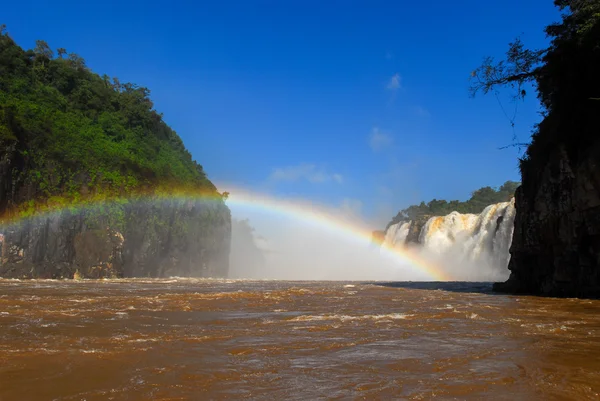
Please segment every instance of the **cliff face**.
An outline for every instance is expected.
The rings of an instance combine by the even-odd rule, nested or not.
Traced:
[[[406,231],[405,244],[411,244],[416,245],[420,244],[420,237],[423,229],[431,217],[427,216],[423,216],[410,222],[410,225],[406,228],[401,226],[400,228],[404,228],[401,230],[402,236],[404,230]]]
[[[517,213],[509,267],[511,274],[508,282],[495,284],[494,289],[498,291],[558,296],[598,296],[600,292],[600,167],[600,144],[596,144],[579,162],[573,163],[564,147],[559,147],[551,154],[539,179],[529,182],[518,190],[516,196]]]
[[[118,211],[123,220],[118,224],[114,224],[114,218],[98,210],[90,210],[75,212],[64,211],[50,216],[25,220],[5,228],[0,240],[1,253],[0,264],[0,276],[19,278],[72,278],[77,271],[81,277],[99,278],[104,277],[158,277],[179,276],[202,277],[226,277],[228,273],[231,230],[231,221],[229,211],[222,203],[202,201],[172,201],[163,202],[149,201],[127,204]]]
[[[171,276],[214,277],[228,277],[231,236],[231,217],[229,209],[222,202],[212,201],[178,201],[174,200],[160,203],[148,202],[132,205],[128,214],[131,222],[125,230],[124,263],[124,272],[126,276],[154,276],[158,277]]]

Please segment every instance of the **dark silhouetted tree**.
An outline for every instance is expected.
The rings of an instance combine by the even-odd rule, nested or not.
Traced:
[[[486,58],[483,64],[471,74],[471,94],[475,95],[479,91],[486,93],[497,88],[510,88],[517,90],[516,96],[522,99],[526,94],[522,86],[530,81],[534,85],[539,99],[544,109],[542,122],[537,125],[526,153],[521,160],[521,169],[522,173],[530,167],[529,174],[524,174],[523,180],[524,185],[527,177],[536,180],[551,151],[563,146],[573,162],[582,156],[597,137],[600,124],[600,110],[593,100],[600,97],[600,13],[600,0],[555,0],[554,4],[562,11],[562,21],[547,26],[545,31],[551,42],[548,48],[540,50],[526,50],[519,39],[510,44],[506,59],[497,63],[491,58]]]

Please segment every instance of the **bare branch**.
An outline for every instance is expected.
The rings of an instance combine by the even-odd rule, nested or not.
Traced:
[[[495,63],[492,57],[485,58],[481,66],[471,73],[470,95],[473,97],[481,90],[485,95],[491,90],[499,86],[506,86],[508,85],[517,90],[515,99],[524,98],[526,93],[522,86],[525,83],[534,79],[539,75],[541,59],[547,50],[525,50],[521,41],[518,37],[514,42],[510,43],[506,61],[502,61]]]
[[[529,143],[515,143],[508,145],[497,148],[500,150],[516,147],[521,148],[529,146]]]

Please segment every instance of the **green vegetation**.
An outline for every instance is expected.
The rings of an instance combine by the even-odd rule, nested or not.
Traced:
[[[400,211],[385,228],[402,221],[416,220],[422,217],[437,216],[441,216],[446,215],[454,211],[461,213],[470,213],[479,214],[489,205],[501,202],[509,201],[513,196],[520,183],[507,180],[500,188],[484,187],[473,192],[471,198],[464,202],[453,200],[449,202],[445,200],[438,200],[434,199],[427,203],[422,202],[418,205],[412,205],[407,208]]]
[[[533,83],[544,110],[543,121],[535,127],[530,144],[520,164],[524,191],[533,194],[550,157],[558,151],[565,151],[573,166],[587,158],[597,159],[599,155],[590,152],[598,152],[598,129],[600,122],[600,75],[597,68],[600,64],[600,0],[555,0],[554,4],[562,11],[562,21],[546,26],[545,33],[552,39],[549,48],[538,50],[527,50],[519,39],[510,44],[506,60],[496,62],[490,57],[486,58],[483,64],[471,74],[471,91],[473,96],[480,91],[486,93],[499,87],[509,87],[516,91],[515,100],[526,96],[525,83]]]
[[[2,26],[0,30],[0,154],[1,160],[10,160],[10,174],[0,178],[9,181],[9,191],[0,191],[0,212],[27,215],[42,209],[61,207],[97,200],[132,196],[136,194],[168,194],[173,192],[218,194],[199,164],[193,161],[178,135],[163,121],[161,114],[154,110],[149,89],[94,73],[87,67],[83,58],[62,48],[53,51],[46,42],[39,40],[33,50],[24,50],[13,41]]]

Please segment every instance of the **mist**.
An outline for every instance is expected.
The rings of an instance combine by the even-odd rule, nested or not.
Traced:
[[[430,280],[429,276],[416,268],[411,264],[388,252],[381,250],[367,238],[350,232],[342,232],[290,217],[267,217],[262,213],[245,213],[253,216],[247,220],[243,220],[233,207],[234,212],[229,278],[297,280]]]
[[[348,229],[333,227],[297,217],[285,216],[235,205],[231,207],[233,215],[229,278],[293,280],[379,280],[402,281],[433,281],[441,278],[432,276],[421,267],[425,265],[432,266],[451,281],[501,281],[508,278],[509,249],[512,236],[512,219],[496,228],[497,215],[505,210],[495,207],[493,213],[470,216],[477,231],[462,230],[453,223],[454,219],[447,217],[441,225],[430,224],[423,229],[420,241],[422,245],[390,244],[390,234],[386,239],[386,246],[380,247],[372,242],[368,235],[359,235],[352,227],[366,227],[368,223],[355,216],[336,215],[337,220],[348,225]],[[398,255],[406,250],[422,262],[414,263]],[[398,230],[398,235],[406,238],[407,230]],[[387,247],[401,252],[388,251]]]
[[[473,259],[466,257],[462,244],[457,244],[456,246],[441,252],[433,251],[422,246],[415,246],[414,251],[418,254],[420,258],[427,261],[442,270],[451,281],[466,281],[487,282],[504,281],[509,278],[508,262],[499,261],[494,254],[484,252]]]

